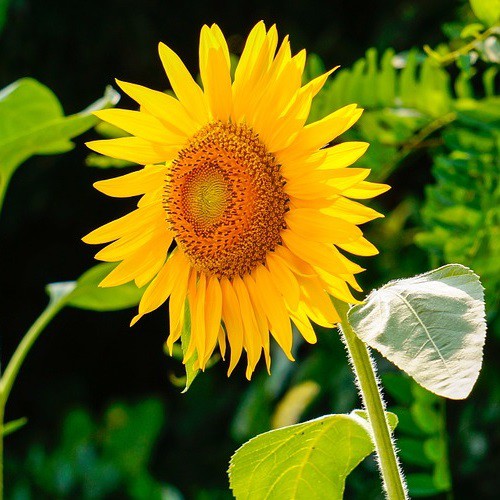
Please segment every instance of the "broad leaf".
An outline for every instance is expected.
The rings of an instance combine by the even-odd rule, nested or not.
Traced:
[[[91,112],[116,104],[120,96],[111,87],[107,88],[105,96],[83,111],[73,115],[65,116],[60,102],[51,90],[34,79],[24,78],[17,81],[0,91],[0,188],[4,191],[11,176],[18,166],[34,154],[55,154],[64,152],[74,148],[70,139],[82,133],[96,124],[98,120]]]
[[[144,290],[138,289],[134,282],[111,288],[102,288],[97,285],[116,267],[116,264],[108,263],[103,263],[95,266],[86,272],[74,283],[75,287],[67,299],[67,305],[83,309],[98,311],[108,311],[119,310],[136,306],[139,302]]]
[[[352,308],[349,313],[349,320],[359,338],[382,354],[424,387],[435,394],[453,399],[464,399],[469,395],[480,372],[486,331],[483,289],[478,277],[469,269],[458,264],[451,264],[413,278],[390,282],[378,290],[371,292],[364,303]]]
[[[333,500],[343,498],[346,477],[365,457],[374,451],[367,421],[353,412],[349,415],[329,415],[303,423],[271,431],[260,435],[245,443],[232,457],[229,472],[231,489],[238,500],[245,499],[257,500],[271,498],[306,500],[327,498]]]

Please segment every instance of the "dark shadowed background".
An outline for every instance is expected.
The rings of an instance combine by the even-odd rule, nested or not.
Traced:
[[[443,38],[439,26],[453,18],[460,4],[452,0],[386,1],[273,1],[229,2],[138,0],[89,0],[84,2],[55,0],[14,0],[9,10],[7,23],[0,37],[0,88],[26,75],[37,79],[55,91],[68,114],[79,111],[101,96],[105,87],[118,78],[162,90],[169,87],[157,55],[157,42],[164,41],[178,53],[192,72],[197,73],[198,36],[202,24],[216,22],[222,29],[233,52],[239,55],[245,36],[258,19],[277,24],[280,35],[290,34],[293,49],[318,53],[329,68],[336,65],[349,66],[370,47],[403,49],[428,43],[434,45]],[[185,396],[170,382],[171,373],[182,374],[181,364],[162,353],[167,333],[167,313],[163,307],[130,329],[131,310],[104,314],[67,309],[49,326],[30,353],[17,382],[7,408],[7,420],[25,416],[30,420],[26,427],[6,440],[7,482],[16,475],[37,442],[49,450],[58,445],[62,423],[69,412],[81,407],[97,421],[113,401],[133,405],[152,397],[163,404],[165,421],[151,454],[149,469],[154,477],[179,489],[188,498],[223,498],[227,485],[226,470],[229,458],[239,444],[228,431],[247,385],[241,365],[229,380],[221,363],[199,378]],[[43,290],[46,283],[75,279],[93,264],[94,249],[82,243],[80,238],[94,228],[128,211],[135,202],[108,199],[91,188],[94,181],[116,175],[116,171],[85,167],[85,141],[98,137],[93,130],[76,139],[76,149],[64,155],[32,158],[19,169],[12,180],[0,221],[0,346],[3,365],[48,300]],[[418,176],[397,176],[390,182],[418,197],[429,174],[429,162],[422,158]],[[349,375],[345,375],[346,408],[331,408],[331,400],[317,403],[312,416],[329,411],[348,411],[355,395]],[[341,344],[325,332],[320,337],[320,343],[332,343],[332,363],[345,363]],[[462,485],[458,476],[457,498],[469,498],[474,484]],[[379,284],[380,277],[373,272],[363,279],[367,289]],[[450,426],[456,430],[455,414],[463,403],[452,403],[449,412]],[[389,211],[397,193],[382,201],[382,211]],[[32,498],[46,498],[47,492],[39,484]],[[468,480],[488,482],[479,469]],[[124,96],[119,106],[133,108],[133,102]],[[463,460],[458,451],[451,460]],[[364,498],[376,498],[366,489]],[[84,496],[80,490],[72,498]],[[424,262],[421,252],[415,258]],[[393,275],[406,274],[395,269]],[[299,352],[311,352],[309,346]]]

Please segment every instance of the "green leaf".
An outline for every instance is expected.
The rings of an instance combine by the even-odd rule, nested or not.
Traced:
[[[186,300],[185,304],[185,308],[184,321],[182,330],[181,335],[181,342],[183,354],[185,356],[188,349],[191,337],[191,316],[188,301]],[[197,364],[197,356],[195,352],[185,364],[186,377],[185,387],[182,393],[186,393],[199,372],[199,368],[196,368]]]
[[[0,91],[0,184],[3,190],[16,168],[31,156],[37,154],[55,154],[67,151],[73,147],[70,139],[84,132],[96,124],[98,120],[91,112],[116,104],[120,96],[111,87],[107,88],[104,96],[82,112],[68,116],[64,116],[62,106],[53,92],[47,87],[32,78],[24,78],[17,81]]]
[[[74,289],[67,300],[67,304],[77,308],[98,311],[114,311],[136,306],[138,304],[143,293],[143,289],[138,289],[135,283],[131,282],[120,286],[109,288],[101,288],[97,285],[117,266],[113,263],[103,263],[95,266],[86,272],[76,281]]]
[[[3,427],[3,436],[6,436],[15,432],[22,427],[29,421],[26,417],[23,417],[18,419],[5,423]]]
[[[379,352],[431,392],[452,399],[464,399],[469,395],[481,369],[483,348],[486,330],[483,289],[478,277],[469,269],[458,264],[451,264],[413,278],[390,282],[378,290],[371,292],[364,303],[352,308],[349,313],[349,320],[360,339]]]
[[[400,373],[393,373],[389,372],[384,374],[381,376],[384,389],[386,391],[395,399],[398,404],[407,405],[411,404],[412,400],[411,389],[411,379]]]
[[[421,440],[412,438],[398,437],[397,444],[400,451],[400,456],[403,463],[426,467],[432,464],[432,461],[427,456],[424,449],[424,444]]]
[[[470,0],[470,4],[473,11],[477,18],[481,21],[489,26],[493,26],[500,18],[500,0]]]
[[[0,32],[2,31],[7,19],[8,10],[9,8],[10,0],[0,0]]]
[[[428,474],[420,473],[413,473],[406,476],[408,487],[411,497],[422,497],[434,495],[442,491],[435,484],[432,476]]]
[[[374,448],[366,420],[353,413],[349,415],[328,415],[303,423],[271,431],[258,436],[245,443],[232,457],[229,469],[230,485],[237,500],[246,499],[258,500],[266,498],[288,498],[309,500],[318,498],[339,499],[343,497],[346,477],[366,456],[373,452]]]

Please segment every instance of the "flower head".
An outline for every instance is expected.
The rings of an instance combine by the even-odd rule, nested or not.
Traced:
[[[381,215],[353,200],[371,198],[385,191],[387,186],[364,181],[370,170],[350,167],[366,150],[367,143],[350,142],[324,147],[356,122],[362,111],[354,105],[346,106],[319,121],[306,125],[312,101],[331,71],[302,86],[305,50],[292,57],[287,36],[279,47],[276,27],[267,30],[261,21],[250,32],[232,82],[228,47],[218,25],[202,27],[200,45],[200,71],[203,89],[195,82],[177,55],[162,43],[159,47],[160,57],[176,97],[133,84],[118,82],[121,88],[140,104],[140,111],[112,109],[95,113],[102,119],[130,133],[130,137],[90,142],[88,147],[100,153],[144,165],[142,169],[114,179],[97,182],[94,187],[112,197],[140,196],[136,210],[91,232],[83,241],[94,244],[109,243],[95,258],[120,264],[102,281],[101,286],[115,286],[134,280],[138,287],[147,285],[133,323],[168,300],[170,327],[167,344],[171,351],[190,313],[191,335],[184,361],[196,355],[198,366],[203,369],[218,344],[223,356],[229,343],[231,372],[245,350],[248,358],[247,377],[251,376],[262,352],[270,369],[270,334],[292,360],[292,323],[310,344],[317,340],[310,321],[329,328],[339,320],[329,294],[347,302],[355,302],[348,285],[360,291],[354,275],[362,270],[339,250],[358,255],[374,255],[378,251],[363,236],[358,226]]]

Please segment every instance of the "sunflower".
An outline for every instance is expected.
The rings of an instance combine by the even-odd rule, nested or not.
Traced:
[[[158,53],[176,97],[131,83],[117,82],[121,89],[140,104],[140,111],[110,109],[95,113],[99,118],[131,134],[127,137],[89,142],[88,146],[98,153],[144,165],[140,170],[94,184],[98,190],[111,197],[140,197],[135,210],[91,232],[83,241],[92,244],[109,244],[95,255],[98,260],[119,263],[99,286],[112,287],[134,280],[138,287],[146,287],[132,324],[167,301],[169,309],[168,349],[180,338],[184,325],[192,325],[184,362],[195,356],[196,366],[203,370],[218,344],[223,358],[228,344],[230,348],[229,373],[236,367],[244,349],[248,359],[246,374],[249,379],[263,353],[269,371],[271,335],[288,357],[292,361],[292,323],[308,343],[317,342],[312,323],[331,328],[339,319],[329,295],[351,303],[356,301],[349,288],[361,291],[354,275],[364,270],[345,256],[344,252],[364,256],[377,254],[376,248],[364,238],[359,225],[382,215],[353,200],[371,198],[389,189],[384,185],[367,182],[368,169],[348,168],[366,151],[368,143],[347,142],[325,147],[357,121],[363,111],[354,104],[343,107],[320,120],[306,125],[313,99],[332,71],[301,85],[307,53],[303,50],[292,57],[288,36],[279,44],[275,25],[268,30],[261,21],[250,32],[232,80],[231,61],[226,41],[218,25],[202,27],[199,50],[201,89],[177,55],[162,42]]]

